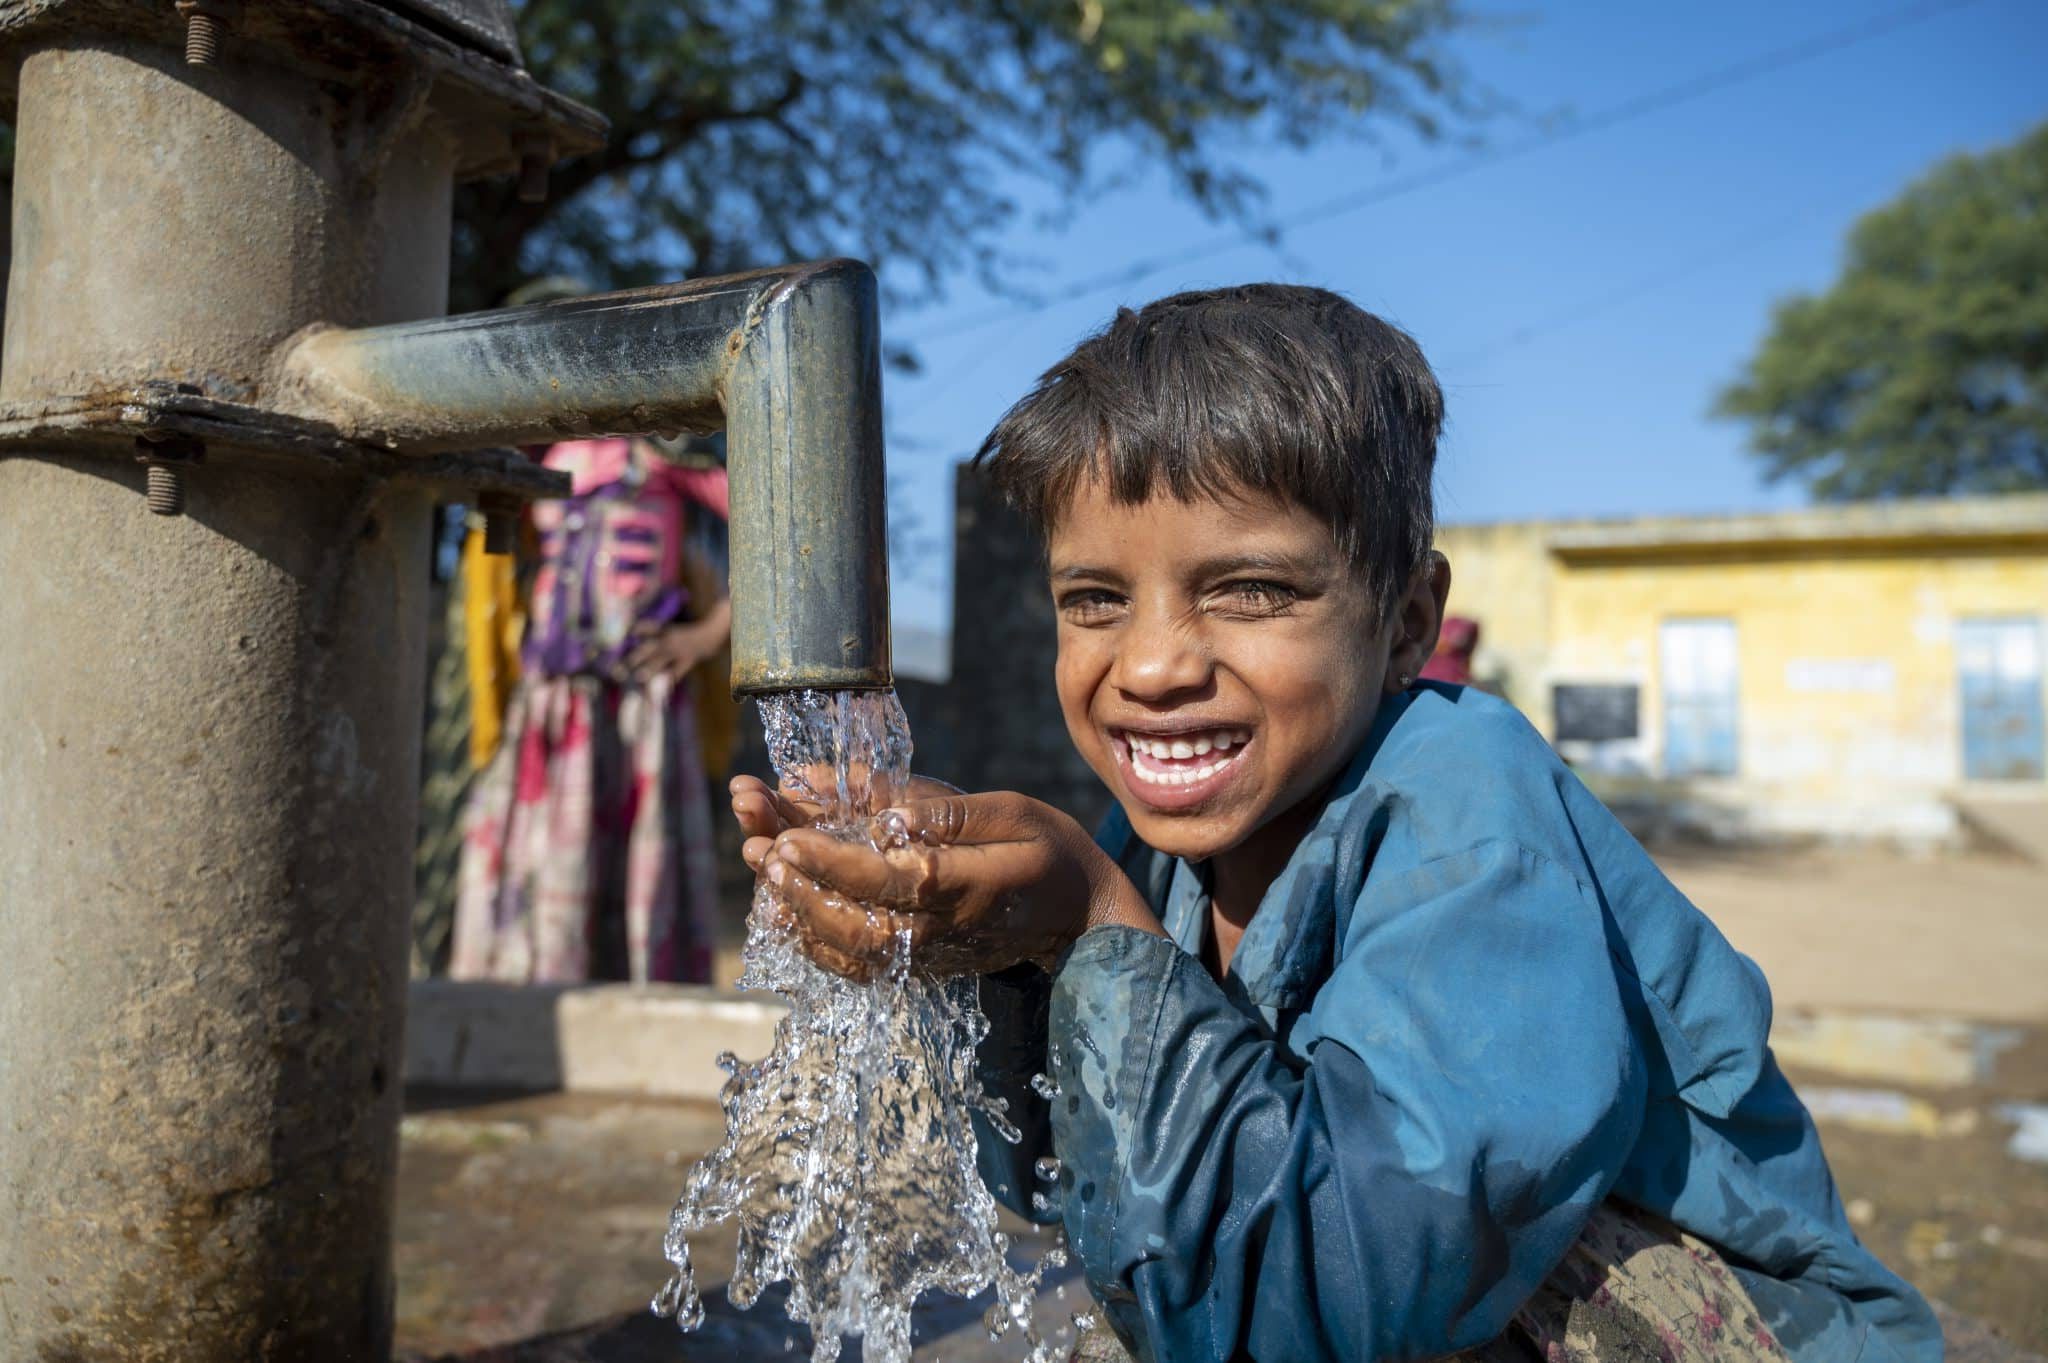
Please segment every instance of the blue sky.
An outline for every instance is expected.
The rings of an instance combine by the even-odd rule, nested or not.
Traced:
[[[924,375],[886,379],[891,468],[900,507],[937,546],[895,567],[895,611],[901,621],[944,630],[949,616],[951,470],[1033,377],[1116,308],[1182,289],[1257,278],[1331,286],[1412,331],[1438,366],[1451,416],[1439,466],[1439,515],[1445,522],[1797,506],[1797,489],[1763,486],[1742,451],[1741,430],[1707,417],[1714,392],[1737,371],[1765,329],[1772,301],[1790,292],[1824,288],[1836,272],[1846,229],[1946,154],[2005,143],[2048,115],[2048,0],[1966,0],[1955,7],[1718,92],[1288,233],[1282,251],[1249,245],[1118,288],[926,343]],[[1529,139],[1543,113],[1586,115],[1732,65],[1902,11],[1899,0],[1721,0],[1716,4],[1558,0],[1485,8],[1521,21],[1465,35],[1455,50],[1473,77],[1521,108],[1485,128],[1496,147]],[[1019,227],[1006,245],[1059,262],[1029,281],[1041,289],[1218,237],[1220,229],[1156,180],[1095,202],[1058,233]],[[1301,154],[1246,148],[1269,188],[1272,215],[1448,166],[1471,153],[1395,138],[1382,147],[1336,140]],[[910,341],[1001,307],[963,277],[942,303],[886,312],[886,332]],[[1027,211],[1047,199],[1020,185]]]

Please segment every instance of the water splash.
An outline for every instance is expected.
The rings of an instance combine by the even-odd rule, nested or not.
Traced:
[[[844,1336],[860,1337],[871,1363],[908,1363],[912,1308],[920,1294],[936,1289],[964,1297],[995,1288],[988,1324],[994,1334],[1020,1329],[1036,1360],[1051,1355],[1032,1325],[1030,1307],[1042,1272],[1066,1261],[1058,1245],[1029,1273],[1012,1268],[992,1197],[979,1176],[970,1113],[979,1109],[1004,1139],[1018,1139],[1000,1100],[982,1094],[974,1069],[974,1049],[988,1031],[973,977],[934,981],[913,971],[909,931],[898,931],[888,968],[865,985],[828,973],[804,956],[768,885],[761,883],[749,917],[741,988],[774,990],[791,1004],[767,1057],[750,1065],[724,1056],[726,1139],[691,1170],[670,1222],[663,1250],[677,1271],[651,1304],[688,1331],[701,1323],[705,1309],[690,1266],[689,1237],[724,1222],[737,1223],[738,1247],[727,1298],[746,1310],[769,1283],[788,1282],[787,1314],[813,1331],[813,1363],[837,1360]],[[768,696],[760,704],[770,755],[783,789],[825,807],[817,826],[840,837],[876,840],[869,817],[902,798],[912,749],[907,721],[893,692],[802,692]],[[880,842],[901,841],[905,830],[881,828]]]

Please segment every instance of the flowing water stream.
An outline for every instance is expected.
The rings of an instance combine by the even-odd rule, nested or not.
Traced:
[[[735,1222],[739,1245],[727,1296],[744,1310],[773,1282],[788,1283],[787,1313],[814,1332],[814,1363],[837,1359],[844,1337],[860,1337],[869,1363],[908,1363],[912,1305],[933,1288],[964,1297],[994,1288],[990,1333],[1019,1330],[1035,1363],[1052,1357],[1053,1346],[1033,1332],[1029,1309],[1042,1272],[1065,1259],[1056,1247],[1029,1273],[1010,1265],[1008,1237],[996,1229],[996,1206],[978,1174],[971,1111],[984,1111],[994,1129],[1016,1139],[998,1101],[982,1094],[974,1068],[974,1048],[988,1030],[973,977],[934,981],[915,971],[907,931],[898,934],[890,967],[863,985],[824,971],[802,954],[766,883],[758,884],[749,920],[741,988],[774,990],[790,1003],[768,1056],[751,1064],[724,1055],[726,1139],[689,1172],[663,1247],[676,1272],[652,1304],[689,1331],[705,1313],[690,1261],[690,1237],[719,1224]],[[902,798],[913,748],[906,718],[893,692],[801,692],[767,696],[760,703],[771,759],[784,790],[824,806],[818,826],[840,837],[870,839],[871,817]]]

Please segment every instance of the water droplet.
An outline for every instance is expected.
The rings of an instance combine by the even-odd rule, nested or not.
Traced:
[[[1040,1156],[1035,1162],[1033,1168],[1035,1177],[1042,1181],[1051,1182],[1059,1178],[1063,1167],[1061,1161],[1055,1156]]]
[[[1041,1191],[1033,1191],[1030,1201],[1034,1210],[1042,1213],[1050,1210],[1052,1205],[1046,1194]]]
[[[1060,1095],[1060,1087],[1056,1080],[1043,1072],[1032,1076],[1029,1082],[1032,1089],[1039,1097],[1048,1101]]]

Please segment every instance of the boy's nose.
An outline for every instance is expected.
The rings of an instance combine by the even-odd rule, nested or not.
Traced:
[[[1168,622],[1149,625],[1141,622],[1124,634],[1109,680],[1131,699],[1156,704],[1184,691],[1202,689],[1210,679],[1211,659],[1198,638]]]

